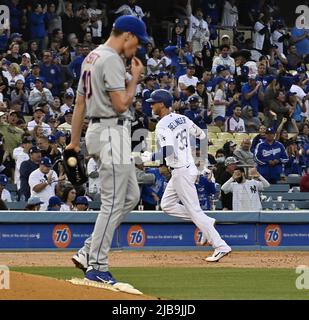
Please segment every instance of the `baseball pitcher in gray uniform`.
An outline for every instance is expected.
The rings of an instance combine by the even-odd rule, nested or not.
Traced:
[[[85,241],[84,247],[72,257],[73,262],[85,271],[85,279],[113,285],[117,282],[108,270],[108,255],[111,245],[114,232],[128,212],[134,209],[140,199],[140,194],[136,177],[134,164],[131,158],[130,123],[128,119],[128,109],[131,104],[136,91],[136,86],[144,67],[140,60],[135,57],[136,52],[140,44],[149,42],[144,22],[133,16],[121,16],[115,21],[110,37],[104,44],[99,46],[86,57],[83,63],[77,93],[76,105],[73,114],[71,143],[66,147],[78,152],[83,121],[86,114],[91,119],[86,135],[86,144],[89,154],[94,156],[98,163],[101,188],[101,197],[102,205],[91,237]],[[126,58],[132,58],[131,67],[132,79],[126,84],[126,71],[122,55]]]

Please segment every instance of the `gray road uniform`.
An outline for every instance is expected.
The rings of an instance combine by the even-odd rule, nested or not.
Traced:
[[[82,250],[89,254],[89,265],[100,271],[108,271],[108,260],[107,256],[110,249],[114,232],[128,212],[134,209],[140,199],[140,193],[135,172],[135,167],[131,157],[130,121],[128,113],[119,114],[113,108],[109,92],[125,90],[126,69],[122,59],[115,50],[105,45],[100,45],[87,56],[82,65],[81,76],[78,87],[78,94],[86,97],[86,114],[91,119],[86,135],[86,145],[89,154],[94,156],[98,164],[101,187],[101,196],[102,206],[96,222],[92,236],[86,240]]]

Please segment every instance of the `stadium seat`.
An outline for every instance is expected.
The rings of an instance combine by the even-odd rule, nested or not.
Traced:
[[[208,139],[213,142],[217,139],[217,133],[213,132],[208,132]]]
[[[250,138],[250,137],[248,133],[234,133],[234,139],[237,140],[241,140]]]
[[[251,139],[251,140],[255,138],[259,133],[249,133],[249,135]]]
[[[215,156],[216,151],[219,149],[221,149],[216,146],[209,146],[208,149],[208,153],[214,156]]]
[[[212,142],[214,146],[218,146],[218,147],[222,148],[226,141],[227,140],[217,139],[215,140],[212,141]]]
[[[20,201],[16,202],[7,202],[5,203],[9,210],[24,210],[27,204],[27,202],[25,201]]]
[[[207,126],[208,132],[211,133],[209,132],[217,133],[221,133],[221,131],[219,127],[215,126]]]
[[[299,186],[301,177],[297,175],[289,175],[288,177],[287,175],[286,182],[287,183],[291,185],[295,185]]]
[[[270,187],[264,189],[263,192],[264,193],[282,192],[288,192],[290,188],[289,184],[277,184],[273,185],[270,185]]]
[[[292,193],[283,193],[279,194],[281,195],[283,200],[294,200],[305,201],[309,201],[309,192],[294,192]]]
[[[289,73],[293,76],[297,75],[297,71],[295,70],[289,70]]]
[[[12,183],[9,183],[5,186],[5,190],[6,189],[10,192],[17,192],[17,185]]]
[[[288,138],[291,139],[295,137],[296,133],[288,133]]]
[[[89,209],[96,210],[100,210],[101,202],[99,201],[90,201],[89,204]]]
[[[228,141],[233,141],[234,139],[234,137],[232,133],[226,132],[220,132],[222,133],[218,133],[218,139],[220,139]]]
[[[258,116],[262,123],[263,121],[264,123],[265,117],[264,113],[260,112],[259,112]]]

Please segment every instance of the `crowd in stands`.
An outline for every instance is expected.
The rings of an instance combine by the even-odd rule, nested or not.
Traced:
[[[305,168],[309,165],[309,33],[303,29],[288,29],[277,2],[272,0],[247,2],[246,26],[252,29],[252,37],[246,38],[238,31],[240,10],[238,0],[215,1],[197,1],[186,0],[183,6],[184,16],[174,16],[174,25],[171,38],[158,45],[154,36],[152,42],[139,49],[137,55],[145,65],[145,71],[138,86],[135,99],[131,108],[132,128],[132,151],[137,152],[152,146],[155,127],[158,120],[153,117],[150,104],[146,101],[155,89],[165,89],[172,93],[174,100],[171,111],[185,115],[202,129],[208,129],[209,150],[208,163],[211,171],[197,181],[197,188],[203,209],[211,209],[211,197],[217,194],[215,182],[223,185],[232,175],[237,165],[248,167],[256,166],[259,173],[271,184],[275,184],[292,174],[307,176]],[[105,41],[109,34],[114,18],[123,14],[134,15],[151,25],[151,12],[147,12],[134,0],[123,1],[117,10],[109,8],[108,1],[91,0],[87,1],[25,1],[13,0],[4,2],[10,9],[10,25],[0,31],[0,191],[2,201],[13,201],[4,186],[9,182],[17,184],[17,200],[29,201],[26,208],[65,211],[88,207],[88,201],[97,200],[96,196],[101,189],[95,160],[88,156],[84,139],[89,120],[85,118],[81,141],[81,152],[86,156],[89,181],[87,186],[76,188],[67,181],[60,161],[63,150],[70,140],[71,123],[78,81],[81,76],[81,64],[91,50]],[[142,187],[141,202],[145,209],[154,210],[158,208],[169,174],[168,170],[161,168],[144,168],[145,173],[153,174],[155,183]],[[231,193],[222,196],[222,208],[231,208]],[[227,34],[220,36],[218,30],[224,26],[233,31],[233,35]],[[128,79],[130,79],[130,61],[126,61]],[[137,130],[144,130],[145,135],[136,134]]]

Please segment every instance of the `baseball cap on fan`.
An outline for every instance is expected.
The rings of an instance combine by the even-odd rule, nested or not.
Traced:
[[[140,42],[145,44],[150,42],[150,40],[146,30],[146,26],[144,22],[138,18],[134,16],[128,15],[123,15],[116,19],[113,25],[114,28],[121,31],[125,32],[129,32],[136,36],[140,41]]]

